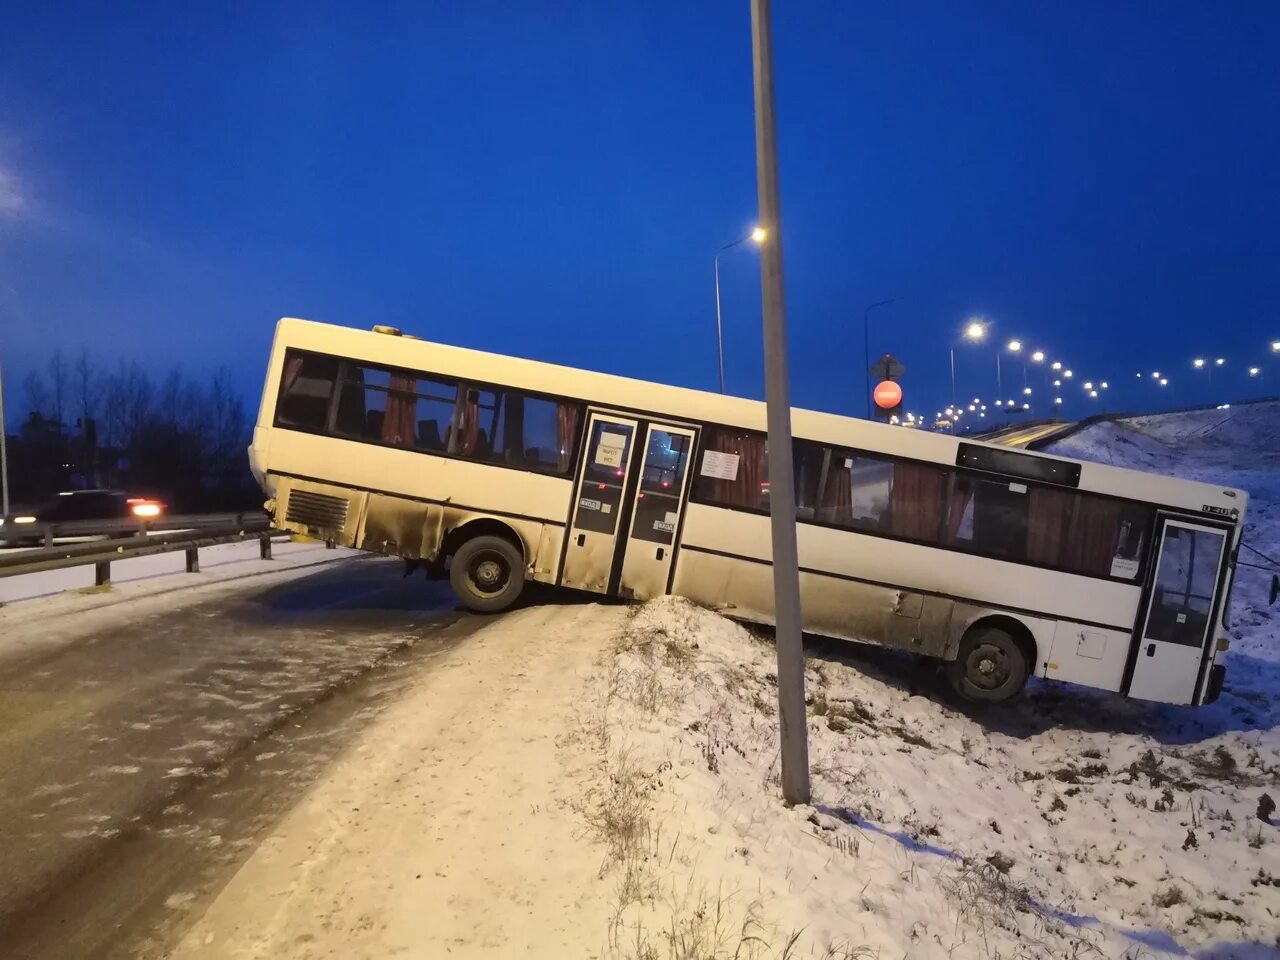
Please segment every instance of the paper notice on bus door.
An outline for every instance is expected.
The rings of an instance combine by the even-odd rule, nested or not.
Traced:
[[[738,454],[707,450],[704,454],[700,471],[700,475],[731,481],[736,480],[740,459]]]
[[[622,466],[628,436],[609,432],[603,432],[600,436],[595,456],[595,464],[607,467],[618,467]]]

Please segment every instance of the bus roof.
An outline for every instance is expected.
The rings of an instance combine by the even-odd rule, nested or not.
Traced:
[[[443,344],[411,336],[402,336],[286,317],[278,322],[272,358],[273,369],[283,363],[283,351],[291,347],[389,366],[507,386],[617,409],[650,412],[678,421],[718,424],[766,432],[765,403],[758,401]],[[793,407],[792,426],[794,437],[884,454],[954,466],[960,444],[977,444],[1014,454],[1082,464],[1078,489],[1224,517],[1225,511],[1243,516],[1248,496],[1243,491],[1124,468],[1021,450],[952,435],[904,429],[883,423]],[[267,427],[274,418],[275,396],[264,396],[259,423]]]

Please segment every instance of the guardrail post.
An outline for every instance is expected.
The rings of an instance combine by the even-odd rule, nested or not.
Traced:
[[[199,564],[198,548],[192,547],[185,550],[186,564],[186,572],[191,573],[198,573],[200,569]]]
[[[53,545],[53,530],[51,526],[46,524],[42,529],[42,545],[45,547],[49,547]]]
[[[272,559],[271,537],[265,534],[259,537],[260,551],[260,559],[267,560]]]
[[[110,585],[110,561],[100,561],[95,563],[95,586],[101,587]]]

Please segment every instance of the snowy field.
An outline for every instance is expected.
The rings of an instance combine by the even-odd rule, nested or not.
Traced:
[[[973,714],[940,695],[929,671],[892,652],[828,645],[810,650],[807,679],[814,805],[787,810],[779,798],[773,647],[757,633],[674,597],[636,607],[589,605],[535,607],[503,618],[448,655],[439,672],[380,719],[228,884],[175,953],[181,957],[361,956],[789,960],[964,960],[968,958],[1280,958],[1280,832],[1263,796],[1280,799],[1280,667],[1275,610],[1266,608],[1266,577],[1252,570],[1236,586],[1227,687],[1218,704],[1198,709],[1163,707],[1034,680],[1020,703]],[[1252,494],[1248,541],[1273,557],[1280,551],[1280,411],[1244,408],[1097,426],[1061,444],[1064,453],[1244,487]]]

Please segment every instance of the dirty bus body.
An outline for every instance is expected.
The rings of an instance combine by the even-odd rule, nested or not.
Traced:
[[[277,328],[250,458],[277,527],[412,561],[449,578],[465,604],[480,611],[509,607],[528,580],[638,600],[674,593],[741,619],[770,624],[773,610],[763,403],[435,344],[379,328],[372,332],[284,319]],[[1177,704],[1208,703],[1222,687],[1226,605],[1247,498],[1239,491],[797,409],[793,421],[802,599],[805,629],[827,636],[880,643],[943,659],[956,689],[973,700],[1002,700],[1016,693],[1030,674]]]

